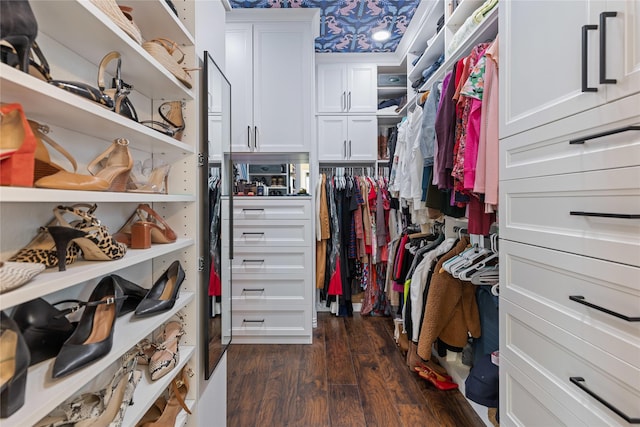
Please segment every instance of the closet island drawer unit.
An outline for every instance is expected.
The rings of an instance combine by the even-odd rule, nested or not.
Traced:
[[[568,425],[581,424],[592,426],[627,426],[632,418],[640,417],[638,403],[640,399],[640,368],[623,361],[568,332],[556,324],[506,300],[502,300],[500,308],[503,318],[503,326],[504,332],[501,336],[501,362],[503,356],[509,362],[514,364],[578,418]]]
[[[232,218],[233,224],[233,259],[229,261],[232,273],[232,326],[235,343],[267,343],[271,344],[310,343],[312,338],[313,243],[310,198],[279,197],[275,198],[248,197],[234,198]],[[230,249],[226,239],[222,247],[227,253]],[[227,201],[223,201],[223,209],[228,209]]]

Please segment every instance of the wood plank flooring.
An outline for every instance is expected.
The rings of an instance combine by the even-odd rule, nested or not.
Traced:
[[[318,313],[318,327],[314,330],[313,345],[231,345],[228,351],[228,402],[227,417],[228,427],[282,427],[286,426],[309,427],[426,427],[436,426],[474,427],[485,425],[458,391],[440,391],[411,372],[393,339],[393,322],[388,318],[361,316],[356,313],[353,318],[336,317],[328,313]]]

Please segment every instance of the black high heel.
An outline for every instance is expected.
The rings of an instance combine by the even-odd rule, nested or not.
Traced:
[[[30,354],[26,343],[16,323],[9,317],[4,312],[0,312],[0,418],[6,418],[10,416],[24,405],[25,395],[28,367],[30,363]]]
[[[178,296],[179,288],[185,278],[185,273],[177,259],[169,267],[158,279],[150,289],[144,298],[136,308],[135,315],[139,317],[147,316],[169,310],[173,307]]]
[[[12,45],[16,52],[19,60],[20,70],[24,72],[28,72],[29,64],[29,53],[34,42],[38,31],[37,22],[29,3],[28,0],[16,0],[12,1],[0,1],[0,38]]]
[[[113,340],[113,333],[117,315],[121,310],[125,297],[120,286],[118,286],[111,276],[105,276],[95,287],[74,332],[63,345],[54,362],[52,373],[52,378],[58,378],[70,374],[103,357],[111,351]]]

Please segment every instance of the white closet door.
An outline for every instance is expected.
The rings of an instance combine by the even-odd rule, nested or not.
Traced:
[[[348,121],[348,131],[347,152],[348,160],[353,161],[375,161],[377,158],[377,116],[349,116]]]
[[[230,82],[233,96],[231,119],[232,125],[232,140],[231,147],[234,152],[245,152],[253,150],[252,140],[253,136],[253,81],[252,72],[253,68],[252,49],[252,24],[228,23],[226,29],[226,75]]]
[[[375,113],[377,110],[377,69],[376,65],[368,64],[350,64],[347,70],[347,84],[348,88],[347,99],[347,111],[351,113]]]
[[[616,16],[606,19],[606,78],[616,80],[616,84],[607,84],[607,100],[610,101],[640,92],[640,0],[609,0],[605,9],[609,12],[616,12]]]
[[[301,23],[289,23],[285,26],[280,23],[260,23],[254,25],[254,121],[256,137],[255,148],[261,152],[305,152],[310,145],[311,137],[312,104],[308,102],[312,96],[313,85],[310,78],[313,74],[312,41],[306,29],[308,25]]]
[[[339,113],[346,112],[347,104],[347,82],[346,67],[342,64],[321,64],[317,66],[317,113]]]
[[[318,139],[317,143],[318,149],[318,157],[319,161],[339,161],[346,160],[348,152],[347,142],[348,138],[347,129],[347,116],[318,116]]]

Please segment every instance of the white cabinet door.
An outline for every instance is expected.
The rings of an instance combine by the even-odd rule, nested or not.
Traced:
[[[319,161],[341,161],[347,159],[347,141],[348,137],[347,124],[347,116],[318,116],[318,139],[317,143],[318,149],[318,157]]]
[[[607,102],[640,92],[640,0],[611,0],[607,2],[606,12],[615,12],[615,16],[605,18],[606,51],[605,72],[603,78],[612,79],[617,82],[607,84]],[[599,23],[602,32],[602,17]],[[640,105],[636,108],[640,111]]]
[[[253,133],[253,78],[252,73],[253,67],[252,24],[230,23],[226,27],[226,58],[226,74],[231,84],[232,98],[231,106],[232,138],[231,148],[233,152],[243,152],[252,151],[253,145],[252,141]]]
[[[301,152],[308,151],[311,139],[312,119],[312,98],[313,84],[311,78],[313,74],[313,43],[307,24],[290,22],[285,25],[281,23],[254,23],[254,41],[253,96],[255,135],[254,147],[257,152]],[[236,89],[232,83],[232,92]]]
[[[346,111],[347,101],[347,82],[346,67],[342,64],[319,64],[317,68],[317,113],[341,113]]]
[[[348,123],[347,159],[351,161],[375,161],[377,158],[377,116],[348,116]]]
[[[594,107],[606,102],[606,85],[599,84],[598,73],[598,43],[599,32],[596,27],[591,30],[582,29],[586,25],[598,26],[599,14],[604,11],[605,1],[536,1],[514,0],[500,3],[500,89],[501,104],[500,133],[501,137],[509,136]],[[582,72],[586,71],[585,86],[598,90],[582,92]],[[582,50],[583,31],[586,35],[587,55],[583,59]]]
[[[377,69],[376,65],[368,64],[349,64],[347,68],[347,85],[348,89],[347,98],[347,111],[351,113],[375,113],[377,110]]]

